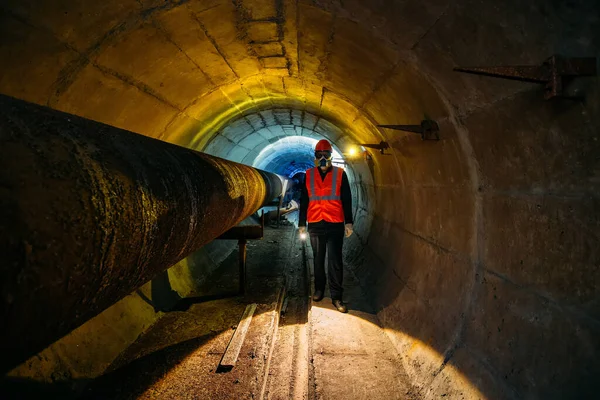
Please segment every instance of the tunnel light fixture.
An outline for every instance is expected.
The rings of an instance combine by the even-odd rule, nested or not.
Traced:
[[[364,157],[365,149],[359,145],[351,145],[347,147],[347,151],[343,153],[344,159],[341,161],[346,163],[360,159],[362,157]]]

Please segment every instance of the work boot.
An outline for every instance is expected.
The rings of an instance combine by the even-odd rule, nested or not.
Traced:
[[[346,313],[348,312],[346,305],[341,301],[343,300],[335,299],[337,300],[333,300],[332,302],[334,306],[339,312]]]
[[[317,302],[322,300],[324,295],[323,291],[321,290],[316,290],[313,295],[313,301]]]

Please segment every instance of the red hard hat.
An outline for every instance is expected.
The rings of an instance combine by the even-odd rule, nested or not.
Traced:
[[[315,151],[332,151],[332,147],[329,141],[325,139],[321,139],[323,140],[318,141],[315,148]]]

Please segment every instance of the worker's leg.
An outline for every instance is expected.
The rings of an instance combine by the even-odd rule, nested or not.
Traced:
[[[343,224],[341,227],[330,230],[328,234],[327,248],[328,258],[328,266],[329,284],[332,300],[342,300],[343,288],[343,274],[342,251],[344,232]]]
[[[320,291],[324,293],[326,283],[325,266],[325,257],[327,245],[327,235],[323,234],[310,233],[310,237],[311,245],[313,251],[314,261],[313,265],[314,265],[315,292]]]

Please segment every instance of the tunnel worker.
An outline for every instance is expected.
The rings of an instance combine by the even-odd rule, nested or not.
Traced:
[[[351,191],[347,175],[343,169],[332,166],[332,145],[326,140],[320,140],[316,145],[314,154],[315,158],[315,167],[306,171],[305,183],[302,187],[299,217],[299,233],[305,233],[307,221],[311,245],[314,256],[314,269],[315,289],[313,297],[313,301],[319,301],[323,298],[326,284],[325,265],[325,256],[328,252],[328,265],[329,285],[332,302],[336,309],[344,314],[348,310],[342,300],[343,286],[343,275],[342,248],[344,236],[348,237],[353,233],[352,202]]]

